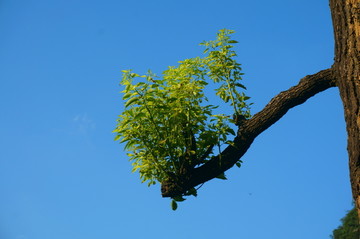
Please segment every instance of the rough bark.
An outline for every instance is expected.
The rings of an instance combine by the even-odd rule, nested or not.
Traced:
[[[335,40],[335,61],[333,67],[337,85],[339,89],[344,108],[344,112],[348,136],[348,144],[349,164],[350,176],[353,198],[356,203],[357,210],[360,218],[360,113],[359,109],[360,103],[360,31],[360,0],[330,0],[330,5],[332,16]]]
[[[285,115],[289,109],[303,103],[308,99],[316,94],[329,88],[335,86],[335,82],[332,68],[318,72],[317,74],[307,76],[300,80],[299,84],[286,91],[281,92],[268,103],[263,110],[256,114],[250,119],[244,122],[240,125],[236,136],[234,140],[234,145],[230,145],[219,155],[215,157],[200,167],[187,171],[185,175],[178,175],[177,179],[173,178],[163,182],[161,188],[163,197],[175,197],[183,194],[188,190],[196,186],[216,177],[230,168],[244,155],[256,137]]]

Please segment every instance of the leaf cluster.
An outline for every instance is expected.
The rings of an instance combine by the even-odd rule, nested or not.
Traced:
[[[244,85],[240,83],[242,79],[241,65],[233,58],[237,56],[237,53],[232,49],[234,44],[239,42],[230,39],[230,34],[234,34],[233,30],[222,29],[217,35],[217,39],[213,41],[209,41],[201,43],[206,48],[204,53],[208,53],[207,62],[210,71],[208,73],[209,78],[216,82],[221,83],[220,87],[216,89],[216,94],[226,103],[230,102],[230,104],[234,109],[235,115],[243,115],[246,117],[250,117],[250,113],[248,105],[246,102],[250,97],[246,96],[243,92],[239,92],[236,88],[247,89]]]
[[[360,229],[359,220],[356,208],[355,206],[352,210],[348,211],[348,212],[345,217],[341,219],[342,225],[340,225],[337,229],[333,230],[333,235],[332,233],[331,238],[336,239],[356,239],[360,238]]]
[[[224,29],[219,31],[216,40],[201,43],[205,48],[204,57],[198,57],[180,61],[178,67],[170,67],[162,73],[162,77],[158,77],[150,71],[144,75],[139,75],[129,70],[124,70],[121,83],[125,88],[122,92],[126,107],[119,117],[115,131],[116,135],[115,139],[125,144],[125,150],[129,151],[128,155],[132,161],[133,171],[139,171],[142,182],[147,181],[149,185],[159,182],[171,177],[175,178],[186,175],[188,171],[205,163],[213,156],[215,147],[220,150],[220,146],[225,143],[231,143],[228,139],[228,135],[235,135],[235,131],[230,126],[234,121],[232,116],[221,114],[213,114],[213,110],[219,106],[208,104],[208,100],[203,91],[209,82],[213,82],[219,86],[215,91],[222,101],[231,105],[234,110],[234,115],[240,115],[247,119],[251,116],[248,101],[249,97],[237,90],[246,88],[240,83],[242,79],[241,66],[234,58],[236,54],[232,49],[236,41],[230,39],[230,34],[235,32]],[[192,189],[187,195],[196,195],[196,190]]]

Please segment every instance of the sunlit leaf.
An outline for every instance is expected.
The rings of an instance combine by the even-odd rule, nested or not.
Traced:
[[[136,103],[139,99],[139,97],[134,97],[130,99],[125,103],[125,107],[127,107],[131,105],[132,104]]]

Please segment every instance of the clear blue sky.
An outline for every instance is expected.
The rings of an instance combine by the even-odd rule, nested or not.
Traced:
[[[243,64],[244,82],[254,103],[252,113],[258,112],[278,93],[298,83],[300,78],[331,66],[333,59],[333,38],[328,0],[283,1],[207,0],[149,0],[126,1],[104,0],[100,1],[2,0],[0,4],[0,146],[0,239],[105,239],[182,238],[309,239],[327,239],[352,204],[347,164],[346,135],[342,106],[336,87],[323,92],[294,109],[268,130],[257,138],[243,159],[244,163],[242,169],[234,168],[227,173],[229,181],[213,180],[202,187],[197,198],[192,198],[181,204],[176,212],[170,210],[170,200],[161,198],[159,185],[151,187],[140,183],[139,175],[131,173],[131,166],[121,145],[114,141],[112,132],[117,117],[123,109],[119,84],[122,69],[130,69],[143,74],[149,68],[158,73],[181,60],[199,55],[204,50],[197,45],[204,40],[212,40],[219,29],[226,28],[236,30],[238,61]]]

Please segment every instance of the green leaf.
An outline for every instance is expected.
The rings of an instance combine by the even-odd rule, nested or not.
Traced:
[[[178,206],[175,200],[172,200],[171,203],[171,207],[174,212],[178,207]]]
[[[141,76],[135,73],[131,73],[130,76],[131,77],[138,77]]]
[[[139,99],[139,97],[132,97],[134,98],[130,98],[125,104],[125,107],[127,107],[131,105],[132,104],[136,103]]]
[[[143,112],[139,112],[139,113],[135,115],[133,119],[136,120],[140,120],[146,117],[147,117],[146,113]]]
[[[124,148],[127,149],[131,149],[137,142],[136,141],[132,139],[133,140],[128,140]]]
[[[221,174],[216,177],[216,178],[224,180],[228,180],[227,179],[224,173],[221,173]]]
[[[233,44],[238,43],[238,41],[234,40],[229,40],[228,43]]]
[[[128,92],[123,95],[123,100],[125,100],[132,96],[133,93],[132,92]]]
[[[234,135],[235,135],[235,131],[231,128],[228,128],[226,131],[226,132],[231,134]]]
[[[239,87],[246,90],[246,87],[243,85],[239,83],[235,83],[235,86]]]
[[[249,100],[251,98],[247,96],[246,97],[245,95],[244,100]]]
[[[178,202],[181,202],[187,200],[181,196],[177,196],[172,199]]]

